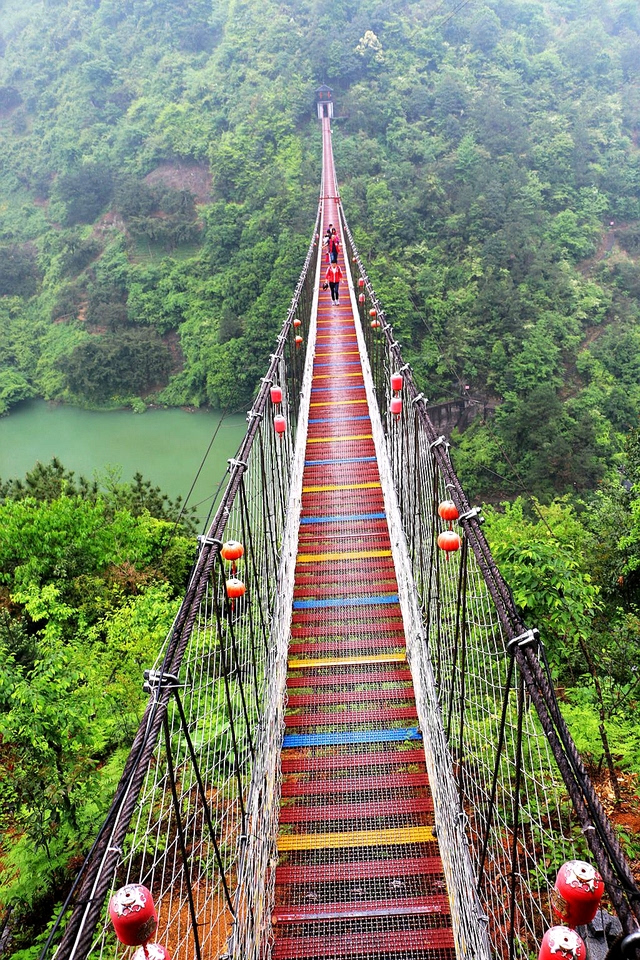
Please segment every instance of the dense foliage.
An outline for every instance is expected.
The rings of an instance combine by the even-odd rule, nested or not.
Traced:
[[[55,460],[46,467],[39,465],[24,478],[0,483],[0,899],[3,924],[9,918],[12,948],[30,947],[94,837],[111,800],[128,749],[146,704],[141,685],[142,671],[153,662],[177,608],[195,554],[190,520],[175,528],[179,507],[138,475],[131,484],[107,480],[105,485],[77,479]]]

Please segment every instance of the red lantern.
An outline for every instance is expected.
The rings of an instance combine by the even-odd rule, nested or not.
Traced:
[[[221,555],[223,559],[232,562],[236,561],[242,557],[244,553],[244,546],[238,541],[231,540],[224,543],[221,549]]]
[[[391,413],[397,417],[401,414],[402,408],[402,399],[399,397],[393,397],[390,403],[390,407]]]
[[[300,347],[303,342],[303,338],[300,334],[295,337],[295,343],[296,347]]]
[[[240,580],[236,578],[231,578],[226,581],[226,588],[228,597],[232,600],[238,599],[244,595],[246,591],[244,583]]]
[[[366,300],[366,297],[364,293],[360,293],[358,297],[358,300],[360,304],[364,304]]]
[[[117,938],[123,943],[129,946],[139,946],[148,942],[156,931],[158,920],[151,893],[146,887],[140,884],[128,884],[115,892],[109,901],[109,915],[114,927]]]
[[[551,902],[553,910],[567,926],[572,927],[590,923],[594,918],[604,891],[604,884],[600,875],[591,864],[577,860],[564,863],[558,872],[554,889],[551,895]]]
[[[394,391],[401,391],[403,384],[403,378],[401,372],[396,372],[391,374],[391,389]]]
[[[377,313],[376,309],[372,307],[369,312],[370,316],[372,317],[376,317],[377,315]]]
[[[549,929],[544,935],[537,960],[585,960],[587,955],[585,943],[575,931],[564,926],[556,926]]]
[[[375,319],[371,321],[371,326],[373,329],[377,329],[381,327],[381,322],[377,319]]]
[[[274,426],[276,433],[282,435],[286,430],[286,420],[284,416],[280,415],[276,415],[274,418]]]
[[[162,944],[156,943],[150,943],[143,946],[133,954],[131,960],[171,960],[171,957],[168,951]]]
[[[448,554],[450,552],[459,550],[461,546],[461,538],[454,530],[446,530],[439,535],[437,540],[438,546]]]
[[[301,326],[302,321],[298,318],[294,318],[293,323],[294,328],[297,328]]]
[[[278,385],[273,385],[270,389],[270,397],[273,404],[278,404],[282,402],[282,388]]]
[[[364,278],[362,277],[361,276],[358,280],[358,286],[361,288],[363,288],[365,284]]]
[[[459,513],[455,504],[452,500],[445,500],[440,503],[438,507],[438,514],[444,521],[450,522],[458,519]]]

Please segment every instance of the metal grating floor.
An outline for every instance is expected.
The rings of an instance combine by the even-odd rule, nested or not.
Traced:
[[[289,658],[286,728],[281,759],[283,781],[276,875],[276,900],[273,915],[273,959],[359,957],[380,959],[455,958],[448,899],[433,824],[433,806],[423,754],[410,673],[406,664],[404,634],[389,536],[347,286],[344,280],[340,306],[332,305],[328,291],[321,293],[304,479]],[[335,202],[325,203],[326,224],[338,221]]]

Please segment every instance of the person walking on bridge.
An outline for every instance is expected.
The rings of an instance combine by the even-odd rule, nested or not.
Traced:
[[[332,301],[339,305],[339,285],[342,278],[342,272],[340,266],[336,263],[330,263],[330,264],[326,272],[325,279],[329,284]]]
[[[329,242],[329,251],[330,263],[337,263],[340,246],[339,239],[335,228],[333,228]]]

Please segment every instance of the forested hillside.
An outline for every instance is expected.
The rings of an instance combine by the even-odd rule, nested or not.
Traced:
[[[345,210],[375,285],[423,391],[434,402],[464,395],[495,411],[454,440],[456,464],[469,495],[511,504],[485,513],[492,547],[527,622],[540,627],[574,732],[595,776],[608,769],[610,799],[634,797],[640,764],[637,724],[640,571],[640,11],[636,0],[385,0],[0,0],[0,413],[33,396],[95,406],[156,403],[241,408],[251,399],[285,314],[309,240],[318,196],[321,144],[314,103],[318,84],[331,84],[336,105],[333,143]],[[104,813],[141,708],[140,673],[152,661],[176,607],[193,552],[193,539],[174,534],[172,507],[138,477],[131,485],[89,486],[55,464],[0,486],[0,943],[31,958]],[[632,815],[628,822],[629,852],[640,859]]]
[[[465,393],[497,407],[491,429],[478,425],[464,436],[459,454],[463,478],[478,490],[513,494],[519,487],[501,449],[538,494],[587,489],[598,483],[621,449],[620,436],[637,424],[640,411],[638,308],[640,233],[640,154],[636,145],[640,97],[640,14],[635,2],[468,2],[462,5],[357,0],[274,2],[251,0],[75,0],[15,3],[4,0],[0,143],[2,149],[0,408],[34,395],[97,405],[124,402],[240,406],[251,396],[289,298],[308,237],[317,195],[320,155],[313,91],[321,80],[333,85],[337,108],[335,150],[346,210],[376,282],[428,395],[434,401]]]

